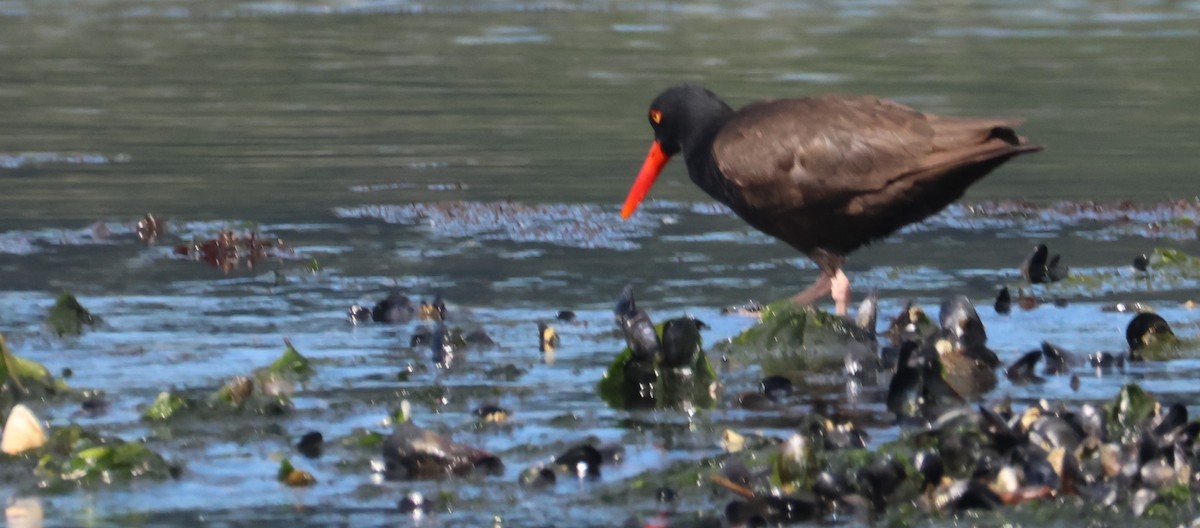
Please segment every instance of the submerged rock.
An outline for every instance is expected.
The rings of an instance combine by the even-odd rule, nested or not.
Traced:
[[[476,471],[494,475],[503,472],[504,465],[499,458],[486,451],[454,442],[446,437],[414,425],[410,420],[396,425],[392,434],[383,441],[382,449],[385,465],[384,477],[400,480],[443,477],[468,474]]]

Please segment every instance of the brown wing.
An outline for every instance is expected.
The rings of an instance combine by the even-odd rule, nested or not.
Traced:
[[[753,225],[807,252],[820,248],[841,255],[912,222],[922,220],[961,196],[967,187],[1013,155],[1041,149],[1028,144],[1011,130],[1020,120],[947,117],[921,113],[895,102],[871,97],[828,95],[810,98],[768,101],[750,104],[732,117],[714,139],[713,156],[726,181],[729,205]]]
[[[919,165],[922,159],[934,149],[934,131],[925,115],[897,103],[872,97],[825,95],[811,98],[766,101],[749,104],[730,119],[715,139],[713,153],[721,171],[747,202],[757,207],[812,205],[844,199],[845,195],[879,190],[889,181]]]

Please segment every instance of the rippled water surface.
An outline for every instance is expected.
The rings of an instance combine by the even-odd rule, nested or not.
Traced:
[[[688,2],[189,2],[0,0],[0,328],[16,353],[74,373],[71,386],[101,391],[111,407],[98,417],[78,413],[78,402],[30,403],[52,428],[74,422],[150,446],[186,467],[179,480],[94,488],[42,497],[48,525],[184,524],[198,521],[375,525],[413,522],[396,511],[396,501],[411,490],[453,498],[432,524],[580,525],[655,512],[652,494],[632,504],[604,499],[651,470],[717,453],[724,428],[784,430],[777,418],[733,408],[732,395],[753,387],[755,368],[723,373],[723,400],[711,411],[632,413],[608,409],[593,388],[623,343],[613,331],[611,305],[626,283],[658,321],[688,312],[708,322],[707,344],[735,335],[754,321],[720,313],[721,306],[788,297],[814,278],[815,269],[804,257],[749,228],[704,196],[673,163],[638,216],[623,223],[616,213],[650,141],[645,105],[664,87],[683,81],[705,84],[736,106],[758,98],[839,91],[877,94],[940,113],[1023,116],[1022,133],[1047,146],[1045,152],[1015,160],[971,189],[962,204],[855,254],[847,265],[857,292],[879,291],[882,316],[892,316],[910,297],[933,310],[941,297],[964,292],[978,304],[994,348],[1007,363],[1045,339],[1078,351],[1121,350],[1127,314],[1101,311],[1116,300],[1149,303],[1188,338],[1200,334],[1200,315],[1182,303],[1200,292],[1198,275],[1137,277],[1128,266],[1134,255],[1162,246],[1198,255],[1196,179],[1200,156],[1200,71],[1193,66],[1200,37],[1200,2]],[[387,431],[385,420],[402,399],[414,399],[417,422],[498,454],[508,467],[502,475],[445,481],[385,482],[351,450],[334,447],[316,461],[299,458],[290,446],[309,429],[335,440],[359,428]],[[203,396],[279,356],[285,337],[316,363],[317,375],[295,392],[293,414],[162,428],[139,420],[142,409],[163,389]],[[354,326],[345,317],[352,303],[371,305],[394,289],[420,300],[443,294],[455,324],[487,331],[497,344],[471,347],[449,371],[433,368],[427,349],[407,346],[418,324]],[[1181,360],[1108,373],[1085,372],[1078,393],[1061,376],[1034,388],[1002,385],[992,396],[1100,401],[1131,380],[1196,410],[1200,361]],[[989,307],[999,285],[1019,283],[1017,266],[1036,242],[1045,242],[1090,282],[1037,290],[1070,303],[999,316]],[[624,445],[627,459],[596,482],[562,482],[548,492],[521,489],[516,475],[584,440]],[[228,273],[174,255],[173,246],[214,237],[223,228],[285,242],[279,257]],[[42,323],[55,294],[71,290],[104,324],[78,338],[55,339]],[[576,324],[554,322],[563,341],[553,358],[538,352],[536,325],[564,308],[580,314]],[[294,491],[275,482],[279,456],[288,456],[318,477],[318,486]],[[879,397],[813,393],[795,415],[822,398],[877,415],[885,414]],[[140,243],[133,226],[148,211],[164,219],[168,230],[156,246]],[[479,426],[472,410],[492,402],[514,411],[503,426]],[[681,508],[719,512],[724,499],[686,502]],[[0,494],[21,498],[37,491],[4,482]],[[895,427],[870,428],[875,443],[896,436]],[[493,369],[512,365],[519,374],[497,378]]]

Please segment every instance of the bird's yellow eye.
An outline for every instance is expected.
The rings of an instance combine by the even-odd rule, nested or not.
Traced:
[[[649,113],[649,117],[652,122],[656,125],[661,123],[663,115],[661,111],[657,110],[651,110]]]

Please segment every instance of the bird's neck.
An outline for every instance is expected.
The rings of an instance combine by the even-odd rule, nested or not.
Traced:
[[[685,159],[690,179],[699,187],[712,197],[720,202],[730,205],[730,196],[726,186],[726,181],[719,169],[713,155],[713,146],[716,136],[732,112],[711,117],[699,126],[693,128],[694,132],[682,145]]]

